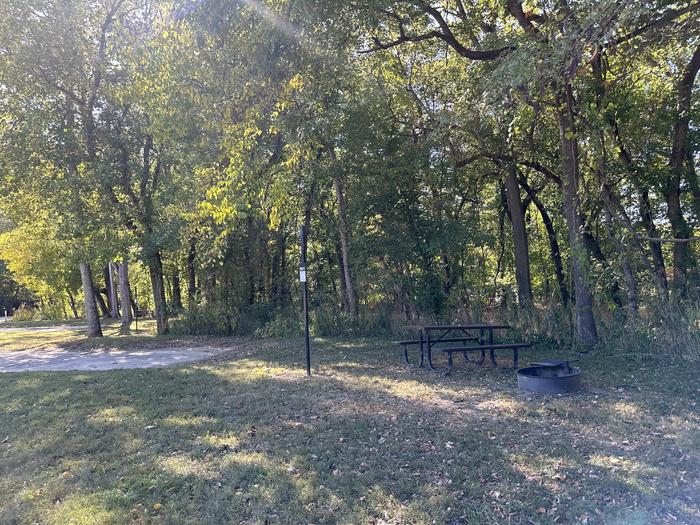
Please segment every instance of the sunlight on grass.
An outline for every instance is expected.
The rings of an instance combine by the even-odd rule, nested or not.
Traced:
[[[589,459],[590,464],[608,471],[611,473],[613,479],[626,484],[642,492],[650,494],[654,494],[656,490],[653,483],[654,478],[659,476],[661,473],[657,467],[653,467],[639,461],[624,457],[608,455],[594,454]]]
[[[125,499],[123,494],[115,490],[84,495],[76,494],[66,496],[65,500],[56,501],[55,506],[49,513],[47,523],[58,525],[79,525],[110,524],[122,522],[124,517],[119,513],[118,507],[110,509],[107,505],[113,500],[119,501]]]
[[[642,415],[642,414],[638,406],[629,402],[623,401],[617,401],[612,406],[613,409],[618,415],[627,419],[639,419]]]
[[[676,384],[673,396],[641,391],[619,392],[614,379],[602,380],[599,392],[560,397],[524,395],[517,390],[511,371],[487,367],[462,369],[449,378],[392,363],[365,340],[353,355],[328,343],[318,347],[313,377],[306,378],[297,342],[237,341],[227,359],[172,369],[111,371],[98,373],[16,374],[0,376],[0,412],[8,441],[0,445],[0,498],[0,523],[82,523],[91,512],[105,523],[223,523],[232,521],[248,525],[263,523],[491,523],[526,522],[529,516],[537,523],[610,523],[633,512],[652,524],[670,513],[689,523],[698,512],[694,488],[699,483],[693,449],[679,450],[681,436],[691,445],[699,422],[690,400],[696,386],[689,370],[684,390]],[[587,371],[605,371],[589,362]]]
[[[138,418],[138,415],[136,411],[133,407],[125,406],[121,406],[117,407],[109,407],[101,409],[94,414],[90,416],[89,420],[95,423],[104,424],[113,424],[111,425],[120,424]]]
[[[181,417],[167,417],[161,420],[162,424],[167,426],[182,427],[198,427],[208,425],[214,425],[218,422],[215,418],[202,416]]]
[[[127,342],[155,338],[155,320],[148,320],[139,320],[139,331],[135,331],[136,323],[131,323],[131,333],[126,335],[120,334],[120,324],[116,322],[105,322],[102,326],[104,338],[88,340],[83,325],[68,326],[64,325],[32,326],[22,327],[18,322],[9,328],[0,327],[0,351],[11,351],[60,347],[75,344],[86,344],[90,346],[100,346],[117,345]]]

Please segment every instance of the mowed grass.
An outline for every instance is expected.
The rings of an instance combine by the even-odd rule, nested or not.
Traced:
[[[116,321],[101,321],[104,338],[90,340],[86,338],[86,328],[84,322],[59,323],[55,322],[37,322],[0,324],[0,352],[20,350],[39,350],[43,348],[53,348],[58,347],[67,349],[76,350],[110,347],[119,348],[138,343],[153,341],[155,334],[155,321],[150,319],[138,321],[138,331],[136,331],[136,323],[132,322],[130,329],[132,333],[125,335],[120,335],[120,323]]]
[[[401,366],[398,353],[387,341],[314,341],[314,377],[304,377],[302,341],[229,341],[232,351],[212,362],[179,368],[124,371],[0,374],[0,523],[207,523],[284,524],[477,523],[700,523],[700,427],[696,365],[591,354],[581,359],[587,391],[578,395],[549,397],[519,393],[512,370],[461,365],[450,378]],[[553,350],[532,352],[532,358],[557,355]]]

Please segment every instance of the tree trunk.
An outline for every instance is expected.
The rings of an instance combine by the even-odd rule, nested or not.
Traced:
[[[196,251],[196,245],[193,238],[190,242],[189,250],[186,262],[187,267],[188,289],[187,287],[188,308],[192,308],[196,301],[197,288],[196,287],[196,271],[195,267]]]
[[[541,200],[527,182],[523,176],[519,178],[520,184],[539,211],[546,230],[550,247],[550,252],[563,305],[568,306],[570,297],[563,266],[559,244],[553,222]]]
[[[128,270],[128,260],[126,255],[118,267],[119,280],[119,290],[121,298],[121,303],[122,307],[121,312],[121,320],[120,333],[129,333],[130,329],[130,325],[133,319],[131,312],[131,305],[132,301],[129,283]]]
[[[636,277],[634,272],[630,263],[631,258],[627,248],[615,232],[613,221],[613,215],[611,211],[610,200],[606,193],[612,190],[604,186],[603,192],[604,194],[605,220],[606,230],[621,260],[620,262],[627,290],[627,303],[629,313],[635,318],[638,313],[638,295]]]
[[[340,294],[341,304],[342,310],[346,312],[349,311],[348,298],[344,271],[343,268],[343,258],[339,240],[335,243],[336,259],[337,264],[330,266],[337,268],[340,286]]]
[[[639,194],[639,210],[641,222],[648,238],[659,238],[654,222],[649,197],[648,189],[641,184],[637,168],[633,162],[631,154],[627,149],[622,139],[618,124],[613,118],[609,116],[608,120],[611,126],[612,134],[619,150],[619,155],[625,166],[632,182],[637,189]],[[666,269],[660,242],[649,241],[648,244],[651,255],[652,268],[656,289],[661,300],[664,301],[668,298],[668,284],[666,276]]]
[[[654,268],[654,278],[657,290],[663,302],[668,299],[668,282],[666,272],[666,268],[660,242],[649,241],[649,248],[652,256],[652,260]],[[655,226],[652,215],[648,189],[642,188],[639,192],[639,203],[641,220],[644,227],[649,238],[659,238],[658,232]]]
[[[115,270],[114,263],[110,261],[107,266],[109,287],[108,285],[109,294],[110,312],[110,318],[115,319],[119,317],[119,312],[117,294],[117,289],[114,282],[114,276]]]
[[[695,216],[695,222],[696,226],[700,224],[700,182],[698,179],[698,175],[695,164],[695,155],[690,145],[686,145],[687,181],[693,200],[693,205]]]
[[[686,67],[678,86],[677,114],[673,132],[672,145],[670,160],[670,176],[667,182],[665,193],[667,208],[667,215],[671,226],[673,237],[679,239],[684,239],[690,236],[691,230],[683,215],[681,204],[681,180],[683,176],[683,166],[686,155],[686,144],[690,121],[691,99],[693,85],[700,66],[700,46],[698,46]],[[679,295],[685,295],[689,270],[693,269],[695,261],[691,250],[687,242],[676,242],[673,246],[673,284],[674,292]]]
[[[70,308],[75,319],[79,319],[79,315],[77,309],[74,296],[73,295],[70,290],[67,290],[67,294]]]
[[[520,306],[530,305],[532,302],[532,294],[530,272],[530,267],[527,232],[524,217],[524,213],[520,196],[520,191],[514,165],[508,166],[505,181],[505,187],[510,220],[512,225],[515,256],[515,270],[518,293],[518,302]]]
[[[342,179],[337,171],[336,165],[333,175],[333,180],[334,190],[338,207],[338,227],[340,244],[341,268],[345,285],[345,301],[347,304],[348,313],[352,321],[356,320],[358,307],[357,302],[357,296],[352,277],[350,268],[349,255],[349,229],[347,221],[347,209]],[[330,144],[326,143],[326,148],[330,157],[335,165],[337,162],[334,147]]]
[[[183,309],[181,287],[179,274],[176,269],[173,274],[172,281],[172,306],[173,310],[178,311]]]
[[[100,290],[96,289],[94,291],[96,301],[99,306],[101,312],[104,319],[109,319],[110,315],[109,309],[102,295]]]
[[[274,253],[272,257],[271,271],[270,298],[273,303],[277,305],[281,305],[285,304],[287,296],[286,287],[286,238],[284,232],[284,226],[280,225],[279,229],[274,234],[276,240]]]
[[[574,122],[573,107],[573,97],[571,88],[568,84],[561,95],[560,106],[558,116],[562,162],[563,202],[568,228],[575,295],[575,304],[576,332],[578,341],[587,346],[593,345],[597,340],[597,331],[593,311],[593,299],[587,278],[588,260],[582,237],[582,226],[579,213],[578,178],[578,147]]]
[[[153,295],[156,321],[158,334],[165,334],[169,332],[163,273],[162,261],[159,250],[148,261],[149,272]]]
[[[351,320],[355,320],[357,316],[357,298],[350,269],[349,256],[348,226],[346,212],[346,205],[342,182],[337,174],[334,177],[334,188],[338,205],[338,225],[340,244],[341,266],[344,279],[346,298],[348,310]]]
[[[88,337],[103,337],[100,322],[95,299],[95,293],[89,264],[85,263],[80,263],[80,271],[85,305],[85,314],[88,326]]]

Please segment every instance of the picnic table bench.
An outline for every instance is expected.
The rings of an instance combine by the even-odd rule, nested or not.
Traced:
[[[481,357],[477,364],[482,365],[485,359],[486,351],[488,351],[493,366],[497,366],[495,355],[496,350],[511,350],[513,354],[513,368],[517,368],[519,350],[531,347],[530,343],[511,342],[499,343],[494,343],[494,330],[509,330],[509,325],[483,324],[470,324],[466,325],[421,325],[405,327],[419,331],[419,339],[395,341],[394,343],[402,347],[404,360],[407,365],[411,365],[408,353],[410,347],[418,344],[419,356],[419,367],[424,366],[424,361],[427,356],[428,367],[434,371],[440,371],[433,365],[433,350],[440,351],[447,355],[447,369],[444,373],[449,374],[453,367],[453,353],[462,353],[466,362],[469,361],[468,353],[480,351]],[[435,346],[444,343],[461,343],[461,345],[441,346]],[[476,344],[467,344],[469,341]]]

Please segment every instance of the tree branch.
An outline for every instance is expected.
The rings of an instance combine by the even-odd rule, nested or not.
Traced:
[[[636,29],[630,33],[622,36],[612,42],[615,45],[619,45],[628,41],[652,29],[657,28],[673,21],[685,14],[700,9],[700,2],[697,2],[684,8],[675,10],[673,9],[667,11],[659,17]]]
[[[433,39],[443,40],[461,56],[467,59],[481,61],[494,60],[513,48],[509,46],[493,50],[477,50],[465,47],[455,37],[446,21],[439,11],[422,0],[417,0],[416,4],[423,12],[431,17],[439,26],[441,30],[434,30],[420,35],[410,35],[406,33],[404,21],[399,15],[391,11],[381,10],[387,16],[397,21],[399,34],[397,39],[387,42],[383,42],[377,37],[371,37],[375,47],[359,51],[364,54],[380,50],[385,50],[409,42],[418,42]]]

